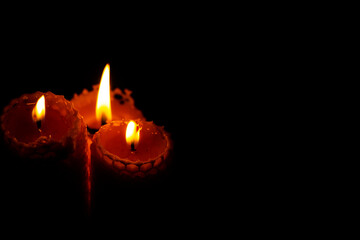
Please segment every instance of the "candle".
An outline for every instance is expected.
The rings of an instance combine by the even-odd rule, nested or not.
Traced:
[[[80,156],[85,154],[84,147],[86,144],[86,128],[83,119],[73,105],[62,96],[54,94],[50,92],[44,93],[36,92],[32,94],[23,94],[20,98],[12,100],[10,104],[4,108],[4,113],[1,118],[1,127],[6,141],[15,152],[19,155],[26,158],[42,158],[55,157],[61,153],[62,156]]]
[[[75,94],[71,101],[83,117],[85,122],[89,128],[98,130],[106,121],[115,120],[119,120],[140,119],[145,120],[141,111],[134,106],[134,100],[131,96],[131,91],[125,88],[124,92],[117,88],[111,91],[110,88],[110,67],[108,63],[104,69],[99,86],[94,84],[92,92],[85,89],[83,91],[80,95]]]
[[[172,148],[172,144],[168,133],[161,127],[157,126],[152,122],[138,120],[136,121],[114,121],[101,127],[99,131],[94,134],[91,147],[93,170],[97,171],[100,169],[110,175],[119,176],[140,177],[151,176],[165,169],[170,160],[169,156]]]
[[[78,205],[86,207],[89,200],[90,193],[90,141],[88,137],[85,122],[73,105],[62,96],[53,94],[52,92],[36,92],[31,94],[25,94],[18,98],[11,101],[9,105],[4,108],[4,112],[1,118],[1,131],[5,142],[12,154],[11,160],[20,164],[19,167],[24,167],[24,173],[20,177],[24,177],[26,181],[31,183],[31,188],[37,188],[39,192],[45,191],[49,196],[52,194],[62,203],[55,202],[69,209],[78,209]],[[77,197],[72,196],[72,200],[66,204],[61,200],[74,193]],[[74,205],[76,202],[76,207],[69,207]],[[50,201],[55,200],[55,197]]]

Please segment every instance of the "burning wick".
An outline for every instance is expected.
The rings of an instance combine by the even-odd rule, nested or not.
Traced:
[[[96,106],[96,117],[97,121],[101,122],[101,126],[106,124],[107,120],[111,121],[112,119],[111,107],[110,92],[110,65],[106,64],[105,68],[104,68],[100,83],[99,89]]]
[[[38,130],[41,131],[41,120],[37,120],[36,123]]]
[[[138,144],[140,136],[140,132],[141,128],[139,128],[134,121],[130,121],[127,126],[126,133],[126,141],[129,146],[130,144],[131,152],[136,151],[135,146]]]
[[[43,120],[45,116],[45,98],[43,94],[38,100],[32,112],[32,116],[33,120],[36,124],[39,131],[41,132],[42,119]]]
[[[101,119],[101,126],[102,126],[106,124],[106,118],[104,114],[102,114]]]

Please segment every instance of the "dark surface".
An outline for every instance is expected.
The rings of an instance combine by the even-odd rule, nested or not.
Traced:
[[[192,132],[196,128],[192,123],[199,124],[203,105],[194,96],[198,97],[197,90],[207,91],[204,81],[194,69],[200,67],[195,40],[191,42],[177,36],[176,31],[156,32],[147,32],[146,36],[122,35],[109,35],[107,40],[98,41],[100,32],[93,29],[90,35],[75,36],[71,33],[52,31],[44,35],[31,35],[21,40],[17,37],[8,37],[3,46],[9,49],[2,56],[1,75],[2,91],[0,105],[1,109],[9,103],[11,99],[19,97],[23,94],[38,91],[49,91],[63,96],[70,101],[74,93],[81,93],[84,88],[91,89],[93,84],[98,84],[105,64],[110,62],[111,80],[111,88],[132,89],[136,107],[142,111],[147,120],[151,120],[158,125],[163,126],[171,135],[174,145],[172,164],[166,173],[154,181],[127,185],[114,189],[112,193],[103,197],[100,205],[96,206],[96,211],[90,211],[93,218],[104,215],[115,216],[122,214],[128,218],[149,217],[159,214],[172,215],[185,214],[188,205],[195,206],[201,205],[197,196],[211,184],[203,175],[206,157],[200,143],[199,132]],[[27,167],[6,153],[6,146],[1,147],[1,193],[2,199],[1,208],[4,216],[27,216],[38,215],[55,216],[59,215],[74,216],[84,216],[88,215],[78,210],[83,207],[77,200],[79,198],[77,190],[68,183],[62,184],[64,176],[60,173],[54,177],[47,172],[46,166],[34,167]]]

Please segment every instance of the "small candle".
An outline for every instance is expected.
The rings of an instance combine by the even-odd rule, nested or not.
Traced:
[[[136,121],[114,121],[101,127],[99,131],[93,135],[93,142],[91,146],[93,170],[98,172],[98,168],[107,171],[111,175],[138,177],[143,177],[153,175],[165,169],[170,160],[169,154],[172,148],[172,144],[168,133],[161,127],[157,126],[152,122],[138,120]],[[130,124],[132,125],[131,130],[128,129]]]
[[[86,88],[80,95],[75,94],[71,101],[83,117],[85,122],[89,128],[98,130],[105,121],[118,120],[140,119],[145,120],[141,111],[135,107],[133,98],[131,96],[131,91],[125,88],[124,92],[117,88],[112,91],[110,89],[110,67],[108,63],[104,69],[99,86],[94,84],[93,90],[89,92]]]
[[[23,94],[20,98],[12,100],[10,104],[4,108],[4,113],[1,118],[1,127],[6,141],[15,152],[19,155],[26,158],[41,158],[56,157],[56,155],[68,156],[85,155],[84,147],[87,143],[86,136],[86,127],[83,119],[73,105],[62,96],[54,94],[50,92],[44,93],[40,92],[36,92],[32,94]],[[44,108],[40,112],[44,116],[36,115],[35,112],[36,108],[42,104]],[[39,100],[43,100],[41,104],[37,104]]]

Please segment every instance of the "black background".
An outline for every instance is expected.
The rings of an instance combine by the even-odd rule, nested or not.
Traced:
[[[206,49],[210,48],[206,39],[199,37],[199,29],[193,26],[186,29],[177,21],[166,21],[150,23],[146,22],[125,24],[120,21],[108,25],[106,21],[98,22],[78,22],[74,25],[55,22],[46,25],[42,18],[31,22],[23,22],[18,25],[10,27],[4,24],[1,62],[1,108],[5,107],[11,100],[25,93],[32,93],[36,91],[50,91],[71,100],[75,93],[80,94],[84,88],[91,90],[93,84],[98,84],[105,64],[110,63],[111,88],[128,89],[132,91],[136,107],[142,111],[146,119],[164,127],[171,135],[174,145],[172,164],[167,173],[154,182],[114,189],[113,199],[102,199],[102,206],[95,206],[96,211],[91,210],[90,218],[97,219],[98,215],[115,216],[122,214],[136,218],[153,216],[157,214],[169,216],[180,216],[189,211],[189,206],[202,209],[203,194],[211,187],[215,196],[213,181],[206,178],[214,174],[205,171],[211,164],[205,153],[209,147],[202,148],[202,115],[207,111],[202,94],[212,82],[204,76],[204,70],[215,71],[205,66],[211,54]],[[63,205],[58,199],[44,204],[39,200],[45,197],[49,184],[43,187],[45,192],[41,192],[41,185],[35,193],[24,183],[31,174],[24,174],[25,170],[20,166],[12,163],[5,153],[1,158],[3,164],[1,185],[4,216],[15,216],[30,217],[34,214],[50,216],[64,215],[71,216],[73,206]],[[2,152],[7,153],[5,146]],[[85,212],[84,217],[90,217]]]
[[[303,213],[298,214],[295,209],[309,213],[305,206],[312,204],[314,197],[302,194],[308,190],[299,189],[292,181],[294,177],[301,183],[307,180],[308,169],[313,169],[314,161],[307,156],[304,164],[302,155],[311,135],[297,139],[304,123],[302,119],[303,103],[299,112],[298,102],[306,101],[303,94],[314,88],[316,80],[308,69],[318,65],[318,57],[312,60],[313,53],[318,53],[316,35],[301,31],[290,19],[265,6],[265,10],[260,11],[261,3],[254,8],[227,6],[223,9],[215,5],[206,4],[142,5],[127,7],[102,3],[87,3],[80,6],[39,5],[32,2],[27,6],[23,4],[16,6],[2,5],[0,19],[0,74],[1,84],[0,105],[1,109],[20,94],[38,91],[51,91],[71,99],[73,95],[98,83],[105,63],[111,63],[111,88],[132,89],[136,107],[142,111],[145,117],[159,125],[164,125],[174,141],[173,165],[166,176],[155,183],[123,189],[114,189],[115,199],[109,198],[104,200],[106,206],[100,206],[92,217],[108,224],[117,224],[118,233],[129,232],[121,223],[126,222],[136,228],[135,234],[150,225],[154,227],[145,232],[148,237],[162,235],[170,225],[175,228],[170,237],[193,230],[212,234],[218,230],[223,238],[230,228],[238,230],[245,222],[256,227],[252,233],[267,232],[259,224],[283,229],[289,225],[297,225],[292,220]],[[25,170],[16,168],[6,154],[6,148],[1,148],[0,217],[7,221],[14,219],[17,227],[19,219],[35,219],[35,215],[57,218],[62,209],[59,201],[42,204],[41,199],[47,194],[24,189],[24,182],[29,181],[22,174]],[[72,217],[71,210],[66,212],[66,225]],[[313,213],[306,214],[305,221],[312,220]],[[284,11],[291,15],[295,8]],[[116,218],[102,218],[102,214]],[[304,19],[295,14],[297,21]],[[224,232],[220,224],[227,225]],[[283,219],[279,225],[276,217]]]
[[[139,5],[131,8],[97,3],[78,6],[37,6],[31,2],[31,9],[24,5],[13,7],[3,6],[0,18],[1,35],[0,74],[1,83],[0,108],[6,106],[11,100],[25,93],[52,91],[70,100],[74,93],[81,93],[84,88],[91,89],[92,85],[98,84],[105,64],[110,62],[111,74],[111,88],[132,89],[136,107],[142,111],[146,119],[165,127],[174,142],[173,165],[158,181],[124,188],[115,188],[111,197],[106,196],[89,218],[86,214],[79,216],[101,221],[105,224],[116,224],[118,229],[130,232],[121,224],[125,222],[136,228],[134,234],[148,226],[153,227],[144,232],[151,236],[161,235],[169,227],[175,228],[170,237],[193,230],[209,233],[218,232],[226,234],[220,226],[226,225],[227,229],[239,229],[238,219],[252,223],[259,220],[269,224],[277,214],[267,214],[266,210],[277,211],[278,195],[276,191],[280,183],[287,182],[278,172],[288,172],[279,161],[278,150],[286,155],[286,162],[293,157],[291,151],[283,152],[284,146],[278,142],[280,125],[287,122],[287,118],[279,118],[278,110],[286,115],[292,107],[288,97],[283,98],[282,93],[285,85],[286,94],[293,95],[293,89],[287,85],[295,73],[297,77],[302,70],[292,71],[290,56],[298,54],[292,48],[297,48],[298,44],[281,45],[289,40],[274,30],[279,25],[258,16],[257,7],[254,15],[245,8],[234,8],[235,14],[209,4],[170,5],[152,6]],[[25,182],[32,182],[24,167],[16,165],[6,154],[1,154],[0,175],[0,203],[1,217],[7,220],[31,219],[36,215],[45,216],[44,220],[65,217],[67,223],[75,217],[78,208],[66,204],[62,206],[61,199],[46,202],[48,192],[41,192],[41,185],[35,193]],[[288,196],[279,202],[284,204],[293,197]],[[51,188],[51,182],[45,185],[45,189]],[[0,153],[7,153],[5,146]],[[282,110],[282,102],[288,103]]]
[[[62,199],[43,200],[50,199],[43,187],[53,193],[51,181],[33,191],[27,182],[33,182],[26,168],[17,164],[6,155],[6,147],[1,148],[1,172],[0,199],[1,217],[7,220],[32,219],[35,215],[44,216],[46,220],[65,216],[66,222],[78,217],[99,220],[105,224],[114,223],[122,230],[121,224],[125,222],[135,227],[139,231],[150,224],[149,233],[162,234],[170,226],[176,229],[169,237],[194,229],[210,233],[218,231],[223,235],[221,224],[237,230],[239,217],[246,221],[260,218],[262,209],[274,209],[271,202],[272,192],[278,186],[270,181],[278,175],[271,170],[277,155],[269,156],[271,146],[278,143],[267,130],[276,131],[271,119],[275,120],[277,104],[270,101],[277,94],[272,89],[283,68],[278,61],[277,45],[272,44],[272,34],[251,25],[258,20],[256,16],[243,16],[238,27],[238,13],[228,14],[215,6],[196,5],[180,6],[138,6],[131,8],[96,3],[90,12],[89,5],[69,6],[64,10],[59,5],[53,8],[38,6],[41,11],[30,11],[23,5],[10,9],[5,6],[2,11],[14,10],[1,15],[0,75],[1,83],[0,108],[6,106],[11,100],[25,93],[52,91],[70,100],[75,93],[81,93],[84,88],[91,89],[92,85],[98,84],[105,64],[110,63],[111,88],[130,89],[136,107],[142,111],[146,119],[165,127],[174,142],[174,151],[172,165],[158,181],[112,189],[114,193],[103,198],[101,203],[93,207],[90,214],[77,215],[77,207],[67,203],[62,206]],[[40,185],[48,180],[34,177]],[[260,26],[266,26],[266,21],[260,20]]]

